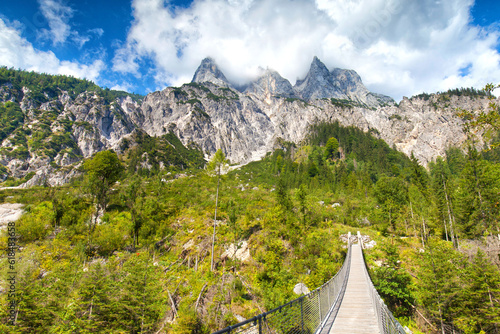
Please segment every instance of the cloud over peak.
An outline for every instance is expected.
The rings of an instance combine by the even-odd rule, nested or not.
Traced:
[[[499,34],[493,29],[488,30],[470,25],[470,12],[473,0],[423,1],[401,0],[315,0],[294,1],[287,0],[196,0],[187,8],[174,7],[161,0],[134,0],[132,4],[134,19],[125,44],[117,50],[114,59],[114,70],[139,74],[143,59],[150,59],[156,67],[158,85],[177,85],[189,81],[200,62],[206,55],[214,58],[230,81],[241,83],[257,75],[259,66],[273,68],[292,82],[304,76],[315,54],[330,68],[337,67],[355,69],[371,90],[398,98],[423,91],[443,90],[458,86],[481,86],[500,77],[497,46]]]

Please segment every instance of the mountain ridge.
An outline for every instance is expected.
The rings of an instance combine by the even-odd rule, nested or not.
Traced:
[[[230,85],[224,75],[210,61],[203,66],[212,72],[212,77],[199,73],[192,78],[207,78],[223,81],[219,84],[208,81],[194,82],[177,87],[169,87],[140,98],[104,90],[85,90],[77,94],[61,89],[34,91],[18,83],[14,85],[3,80],[0,85],[0,103],[11,103],[22,121],[13,125],[2,140],[0,148],[0,163],[6,171],[1,175],[19,178],[35,173],[28,185],[36,184],[46,180],[51,184],[63,183],[76,173],[79,162],[99,151],[111,148],[122,154],[125,140],[133,146],[134,131],[140,130],[155,138],[173,133],[186,147],[194,143],[208,159],[219,147],[233,163],[245,163],[259,159],[276,147],[276,143],[284,141],[299,143],[305,140],[310,126],[319,122],[338,122],[345,126],[354,126],[373,133],[379,138],[408,155],[412,153],[424,165],[453,146],[459,147],[466,139],[462,129],[463,121],[455,114],[455,109],[479,110],[487,108],[489,101],[481,96],[432,95],[425,97],[404,98],[399,104],[381,104],[377,107],[370,107],[356,99],[326,98],[307,100],[292,94],[290,83],[273,70],[263,71],[262,76],[241,92]],[[353,72],[338,72],[349,76]]]
[[[303,79],[298,79],[293,87],[288,80],[284,78],[276,71],[271,69],[263,70],[261,74],[254,80],[241,87],[237,90],[245,94],[260,94],[265,93],[268,99],[271,95],[292,98],[298,98],[308,101],[326,98],[331,98],[351,101],[358,104],[370,107],[378,107],[382,105],[391,104],[395,103],[391,97],[380,94],[370,92],[363,84],[361,78],[354,70],[350,70],[335,68],[330,71],[322,61],[315,56],[312,61],[309,71]],[[229,82],[217,65],[214,59],[208,57],[203,59],[196,71],[191,82],[202,84],[211,83],[218,86],[229,87],[237,87]]]

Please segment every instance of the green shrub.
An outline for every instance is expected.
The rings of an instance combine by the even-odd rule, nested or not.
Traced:
[[[132,230],[132,224],[129,213],[122,212],[110,220],[109,223],[104,223],[96,227],[94,238],[94,243],[98,246],[97,250],[100,255],[106,256],[111,255],[113,251],[123,249],[126,245],[131,243],[130,231]]]
[[[209,333],[209,330],[205,327],[195,311],[190,309],[186,310],[181,309],[178,313],[178,317],[175,324],[173,326],[173,332],[179,334],[200,334]]]
[[[20,240],[24,242],[30,242],[42,239],[52,232],[52,226],[54,219],[54,215],[51,202],[46,201],[39,204],[28,213],[21,217],[21,218],[16,225],[16,231],[20,236]]]

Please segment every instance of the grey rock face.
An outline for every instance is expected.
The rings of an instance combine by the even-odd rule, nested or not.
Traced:
[[[229,83],[225,76],[219,69],[213,59],[208,57],[202,60],[201,64],[196,71],[191,82],[196,83],[205,83],[209,82],[217,85],[225,87],[229,87]]]
[[[31,148],[27,156],[12,154],[19,146],[12,134],[0,142],[0,163],[8,168],[10,175],[20,178],[31,172],[36,173],[27,185],[40,183],[61,184],[77,173],[77,167],[82,160],[101,150],[112,149],[120,153],[122,141],[131,139],[135,129],[141,129],[152,136],[160,136],[173,131],[184,145],[197,144],[208,159],[219,147],[233,163],[246,163],[261,158],[283,140],[299,143],[306,138],[310,125],[320,122],[338,122],[345,126],[355,126],[365,131],[370,131],[409,156],[412,152],[424,166],[451,146],[459,147],[466,139],[462,129],[463,121],[455,115],[456,108],[471,110],[485,110],[490,102],[484,98],[432,95],[426,100],[417,97],[409,99],[405,98],[396,106],[389,97],[368,92],[355,71],[338,69],[328,70],[316,57],[307,76],[294,87],[276,72],[268,70],[242,92],[233,88],[211,59],[204,60],[193,79],[194,83],[150,93],[140,102],[133,101],[129,96],[109,103],[93,92],[85,92],[74,98],[63,92],[53,99],[41,104],[30,99],[28,90],[15,93],[9,85],[0,85],[0,102],[19,101],[25,114],[23,128],[34,140],[34,135],[49,126],[50,134],[41,141],[41,145],[48,145],[52,135],[65,136],[65,141],[59,151],[49,156],[44,151]],[[43,112],[49,113],[50,118],[44,118]]]
[[[488,100],[481,98],[458,97],[454,95],[449,102],[442,102],[437,94],[427,101],[419,98],[405,99],[398,106],[392,105],[375,108],[334,103],[326,98],[307,102],[296,99],[292,100],[271,95],[262,90],[248,90],[244,93],[211,84],[195,88],[186,85],[180,88],[168,88],[163,91],[150,94],[146,97],[142,106],[145,122],[139,125],[150,135],[161,135],[172,129],[185,145],[194,142],[201,146],[208,157],[220,147],[232,163],[244,163],[261,158],[267,152],[271,151],[278,139],[300,143],[307,135],[309,126],[320,121],[331,122],[337,121],[344,126],[355,126],[365,131],[371,131],[390,145],[409,155],[413,152],[420,162],[425,165],[435,157],[443,154],[448,147],[461,145],[466,138],[462,130],[463,121],[455,115],[455,109],[459,107],[471,110],[487,109]]]
[[[394,104],[393,99],[387,96],[372,93],[364,86],[360,77],[355,71],[337,68],[329,71],[323,63],[315,56],[309,71],[304,80],[298,80],[294,88],[297,94],[307,101],[326,98],[331,99],[354,101],[357,104],[372,107],[376,107],[386,104]]]
[[[298,80],[294,88],[301,97],[306,100],[312,100],[326,98],[335,98],[340,99],[348,97],[335,85],[334,79],[329,71],[323,63],[315,56],[311,64],[309,72],[303,80]]]
[[[51,184],[61,184],[66,182],[78,172],[74,169],[82,160],[101,150],[110,149],[118,150],[121,140],[134,130],[136,125],[129,116],[130,112],[125,112],[121,105],[128,110],[137,110],[132,108],[130,99],[110,104],[93,92],[85,92],[73,99],[65,91],[47,102],[41,103],[32,99],[28,89],[23,89],[20,97],[8,92],[9,86],[1,86],[4,91],[3,97],[10,100],[13,96],[24,112],[25,116],[23,127],[25,132],[30,133],[31,139],[35,144],[31,144],[26,158],[10,154],[19,148],[19,144],[13,145],[14,140],[14,133],[4,139],[0,146],[0,162],[7,167],[11,175],[17,178],[23,177],[30,172],[35,175],[25,184],[29,186],[47,182]],[[57,153],[51,153],[52,147],[58,147]]]
[[[208,156],[212,154],[220,147],[233,162],[239,162],[256,160],[266,152],[255,153],[265,147],[268,139],[274,133],[269,118],[256,104],[251,98],[243,95],[235,90],[210,84],[198,87],[185,85],[180,88],[168,88],[162,91],[149,94],[144,100],[141,108],[144,115],[144,122],[138,125],[150,135],[156,136],[165,134],[172,130],[180,139],[185,146],[192,142],[199,145]]]
[[[245,94],[249,95],[249,94],[267,98],[268,100],[272,97],[295,97],[296,94],[292,86],[289,81],[284,78],[277,72],[273,70],[268,69],[255,81],[249,84],[249,85],[244,91]]]

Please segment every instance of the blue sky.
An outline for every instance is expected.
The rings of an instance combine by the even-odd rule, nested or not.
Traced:
[[[500,3],[496,1],[448,0],[208,0],[182,1],[145,0],[123,1],[87,0],[75,1],[53,0],[4,1],[0,9],[0,65],[42,72],[66,74],[89,79],[102,86],[144,94],[170,86],[189,82],[200,61],[207,56],[213,57],[229,79],[238,84],[254,79],[260,68],[273,68],[293,83],[307,72],[313,56],[318,56],[329,68],[338,67],[356,70],[370,90],[389,95],[397,99],[422,92],[434,92],[456,87],[482,87],[487,82],[500,82]]]

